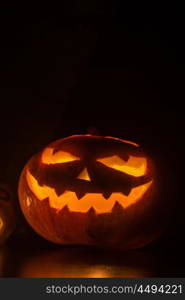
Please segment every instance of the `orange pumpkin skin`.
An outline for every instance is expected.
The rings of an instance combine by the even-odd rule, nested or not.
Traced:
[[[6,185],[2,184],[0,184],[0,246],[2,246],[6,241],[15,229],[16,223],[15,217],[15,213],[12,204],[12,198],[13,198],[10,190]]]
[[[20,205],[25,217],[34,230],[44,238],[58,244],[71,244],[94,245],[102,247],[128,249],[138,248],[147,244],[160,235],[163,229],[163,217],[164,209],[158,194],[157,177],[151,161],[137,144],[112,137],[106,137],[86,135],[75,135],[53,142],[40,152],[32,157],[28,162],[21,173],[18,190]]]

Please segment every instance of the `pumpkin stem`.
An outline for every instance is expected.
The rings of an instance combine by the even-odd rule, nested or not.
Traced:
[[[99,136],[100,134],[97,128],[92,126],[93,127],[89,127],[87,130],[87,133],[93,135]]]

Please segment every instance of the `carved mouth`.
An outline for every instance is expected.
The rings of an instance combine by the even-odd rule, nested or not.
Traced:
[[[60,196],[57,195],[54,189],[46,186],[40,186],[35,178],[28,172],[27,172],[26,176],[28,185],[33,194],[41,201],[47,198],[49,199],[50,205],[51,207],[56,209],[60,211],[67,206],[70,211],[77,212],[88,212],[92,207],[96,213],[102,213],[111,212],[116,203],[119,203],[123,209],[124,209],[138,201],[141,198],[152,183],[152,181],[136,187],[132,189],[128,196],[121,193],[116,192],[110,193],[112,192],[100,193],[83,193],[75,192],[67,190]],[[30,197],[28,202],[27,200],[27,205],[30,206]]]
[[[52,187],[55,191],[57,196],[59,197],[63,195],[66,191],[70,191],[75,193],[78,200],[80,200],[87,194],[102,194],[105,199],[109,199],[112,193],[117,192],[123,193],[127,197],[130,193],[132,189],[131,186],[124,187],[119,187],[114,190],[113,187],[111,190],[109,185],[109,187],[102,188],[101,186],[101,188],[91,182],[84,182],[86,181],[76,179],[76,180],[71,181],[61,185],[61,186],[56,185]],[[41,187],[44,185],[40,186]]]

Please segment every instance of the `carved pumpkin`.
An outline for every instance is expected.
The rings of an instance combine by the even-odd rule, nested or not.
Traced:
[[[88,135],[75,135],[54,142],[31,158],[22,171],[19,184],[19,197],[22,210],[27,220],[36,232],[50,241],[60,244],[77,244],[98,245],[107,247],[135,248],[143,246],[155,238],[161,230],[156,221],[160,208],[160,204],[156,197],[156,180],[153,165],[140,147],[134,143],[116,138]]]
[[[15,228],[15,215],[14,210],[12,204],[12,195],[9,188],[6,185],[0,184],[0,245],[3,245],[6,241]]]

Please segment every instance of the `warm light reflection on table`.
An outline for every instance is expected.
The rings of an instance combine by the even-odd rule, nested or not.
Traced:
[[[54,278],[64,277],[72,278],[70,277],[83,278],[95,278],[118,277],[151,277],[155,269],[155,260],[153,256],[145,253],[135,251],[127,253],[121,252],[101,251],[77,247],[71,248],[63,248],[59,247],[59,249],[42,250],[37,252],[36,254],[28,254],[22,257],[19,262],[15,262],[16,266],[14,273],[14,277],[45,277]]]
[[[126,252],[122,251],[115,251],[99,249],[91,247],[73,246],[58,246],[47,242],[36,236],[32,239],[21,236],[19,239],[15,239],[9,244],[0,248],[0,277],[26,277],[61,278],[116,278],[120,277],[121,278],[128,277],[132,278],[155,277],[184,277],[184,262],[182,254],[184,258],[184,253],[179,253],[179,257],[174,257],[174,253],[169,253],[156,250],[158,249],[146,248]]]

